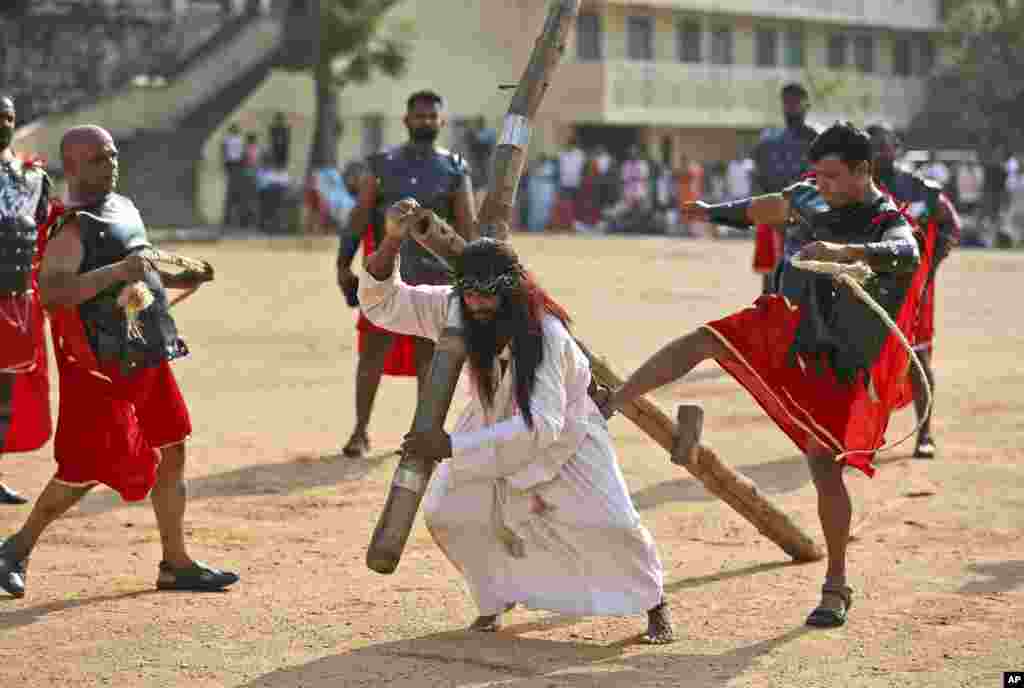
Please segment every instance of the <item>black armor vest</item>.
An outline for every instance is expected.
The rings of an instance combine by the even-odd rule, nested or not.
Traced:
[[[79,306],[79,312],[91,347],[99,362],[118,361],[125,372],[137,367],[153,367],[165,360],[171,360],[188,354],[187,348],[178,335],[175,323],[169,312],[167,295],[159,275],[155,270],[147,270],[144,282],[154,296],[154,302],[138,314],[142,339],[129,337],[124,310],[116,303],[124,282],[113,285]],[[132,201],[118,194],[112,194],[99,204],[69,211],[77,216],[84,253],[80,274],[116,263],[131,254],[150,245],[141,216]]]
[[[785,191],[797,222],[789,227],[786,254],[780,280],[779,292],[801,308],[801,320],[790,352],[793,365],[798,354],[807,362],[828,362],[840,382],[851,383],[873,366],[890,334],[888,326],[847,287],[837,284],[833,278],[792,267],[791,260],[800,247],[816,240],[845,244],[861,244],[881,242],[886,231],[907,222],[892,202],[884,197],[873,203],[833,209],[823,200],[812,181],[793,185]],[[912,271],[878,272],[864,285],[864,289],[896,321],[915,275]]]
[[[404,198],[413,198],[422,206],[429,208],[451,224],[454,220],[455,197],[469,169],[461,156],[439,148],[421,156],[413,146],[405,145],[370,157],[368,161],[371,170],[377,179],[377,203],[373,211],[372,222],[378,247],[383,236],[385,212],[391,205]],[[450,281],[445,266],[410,237],[401,246],[401,278],[409,284],[445,284]]]
[[[754,151],[754,157],[757,167],[755,174],[762,193],[778,193],[798,179],[809,170],[810,166],[806,155],[811,144],[818,132],[808,125],[803,124],[798,127],[769,130],[764,132]]]
[[[42,169],[37,167],[27,167],[19,160],[0,163],[0,295],[16,295],[25,293],[32,288],[31,276],[39,226],[46,221],[49,202],[49,181]]]

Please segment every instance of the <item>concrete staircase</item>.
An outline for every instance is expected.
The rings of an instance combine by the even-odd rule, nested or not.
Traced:
[[[225,26],[179,70],[163,88],[125,88],[85,108],[44,118],[17,131],[15,147],[22,152],[43,155],[56,176],[60,176],[59,140],[66,128],[83,123],[96,123],[110,130],[117,141],[121,155],[121,190],[134,198],[150,225],[186,225],[195,223],[195,170],[203,144],[216,128],[266,78],[277,59],[284,23],[283,17],[246,17]]]

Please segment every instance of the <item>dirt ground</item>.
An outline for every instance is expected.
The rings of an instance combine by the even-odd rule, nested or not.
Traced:
[[[1024,253],[956,253],[940,273],[937,359],[938,391],[935,425],[941,456],[933,461],[910,460],[911,442],[887,454],[875,479],[847,474],[856,505],[850,570],[857,597],[846,628],[822,631],[803,627],[823,577],[824,563],[797,565],[681,469],[671,466],[665,453],[619,416],[611,425],[623,469],[641,514],[658,542],[679,641],[659,649],[636,644],[641,618],[573,618],[519,609],[508,615],[505,631],[489,636],[463,632],[476,613],[461,580],[418,523],[397,573],[387,577],[370,572],[362,561],[396,461],[393,451],[411,419],[415,388],[412,380],[384,380],[372,426],[373,453],[367,460],[349,461],[338,455],[353,423],[354,318],[333,284],[333,241],[253,240],[175,246],[180,252],[206,258],[217,266],[218,280],[175,310],[195,355],[175,366],[195,418],[188,473],[193,497],[187,514],[193,557],[242,572],[242,582],[227,594],[197,595],[154,592],[159,540],[149,503],[130,505],[99,489],[48,532],[32,559],[25,599],[0,599],[0,686],[328,687],[353,686],[653,687],[1002,686],[1002,671],[1024,669],[1024,331],[1019,304]],[[750,271],[751,243],[521,236],[515,241],[524,259],[575,316],[577,333],[624,373],[671,337],[752,301],[760,283]],[[682,399],[700,400],[707,408],[706,439],[818,539],[815,495],[803,458],[736,384],[709,364],[655,398],[670,413]],[[53,471],[50,446],[32,455],[4,457],[5,480],[35,497]],[[17,528],[29,507],[0,509],[0,534]],[[890,440],[913,427],[913,411],[904,411],[891,424]]]

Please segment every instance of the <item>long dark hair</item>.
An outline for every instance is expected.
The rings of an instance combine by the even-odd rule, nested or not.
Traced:
[[[515,253],[508,244],[482,238],[469,244],[459,263],[459,274],[488,278],[512,271],[518,274],[518,285],[499,291],[501,299],[497,314],[492,322],[480,323],[469,317],[465,318],[467,354],[473,379],[485,408],[493,407],[496,384],[494,373],[495,359],[498,353],[498,342],[506,337],[510,339],[514,365],[516,402],[526,424],[532,430],[533,420],[530,408],[533,390],[536,382],[536,372],[544,358],[544,345],[542,321],[546,314],[554,315],[567,329],[572,321],[565,309],[551,298],[530,272],[522,268]]]

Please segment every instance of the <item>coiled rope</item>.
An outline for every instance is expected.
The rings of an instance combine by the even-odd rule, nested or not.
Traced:
[[[840,461],[848,456],[856,454],[873,454],[888,451],[902,444],[917,434],[931,414],[933,402],[932,390],[923,365],[913,347],[885,309],[861,286],[876,273],[864,262],[843,263],[803,260],[794,257],[790,260],[793,267],[810,272],[832,276],[835,281],[844,285],[851,289],[855,296],[871,309],[897,337],[913,362],[920,376],[927,400],[926,410],[913,430],[901,439],[884,445],[876,450],[853,450],[844,452],[836,456],[835,460]]]

